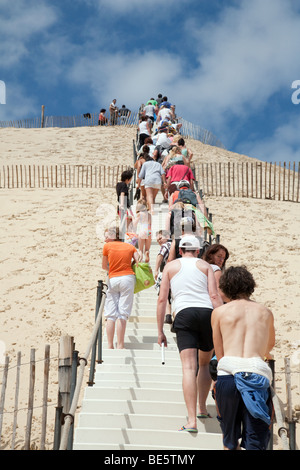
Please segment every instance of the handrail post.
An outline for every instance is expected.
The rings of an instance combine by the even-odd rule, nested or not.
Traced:
[[[64,450],[67,448],[70,426],[73,422],[78,404],[79,396],[84,377],[84,370],[88,363],[88,359],[91,353],[92,348],[98,334],[100,320],[102,315],[105,303],[105,298],[108,286],[107,284],[102,284],[106,287],[103,288],[103,294],[97,320],[94,326],[92,336],[90,340],[86,351],[83,357],[78,358],[78,376],[73,398],[69,412],[64,417],[64,425],[62,431],[60,446],[60,450]]]
[[[94,384],[94,377],[96,357],[97,344],[97,340],[99,344],[99,349],[98,362],[102,362],[102,317],[101,320],[99,330],[92,348],[91,361],[89,377],[88,385],[91,386]],[[98,280],[96,300],[95,317],[95,321],[97,319],[101,302],[103,291],[103,282],[102,280]]]
[[[70,403],[72,403],[73,398],[75,389],[76,387],[77,377],[78,357],[78,352],[79,351],[75,350],[73,351],[72,362],[71,382],[70,399]],[[70,427],[67,449],[68,450],[72,450],[73,448],[73,443],[74,427],[74,423],[72,423]]]
[[[61,437],[61,423],[62,411],[63,407],[61,406],[57,406],[55,410],[55,420],[54,435],[53,450],[59,450],[59,448]]]
[[[98,356],[97,363],[100,364],[103,362],[102,353],[102,348],[103,344],[102,339],[103,335],[102,328],[102,314],[100,318],[100,323],[98,333]],[[100,298],[97,315],[98,316],[100,305],[102,300],[103,292],[103,280],[99,281],[100,297]]]

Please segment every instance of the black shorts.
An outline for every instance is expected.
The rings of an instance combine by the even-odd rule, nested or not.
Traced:
[[[211,322],[211,317],[212,309],[206,308],[189,307],[182,310],[176,314],[173,326],[172,331],[176,332],[177,341],[177,345],[180,352],[185,349],[194,348],[206,352],[213,350],[213,344]]]

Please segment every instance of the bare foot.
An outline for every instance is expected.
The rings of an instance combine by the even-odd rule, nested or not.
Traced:
[[[150,260],[149,251],[146,251],[145,254],[145,263],[149,263]]]

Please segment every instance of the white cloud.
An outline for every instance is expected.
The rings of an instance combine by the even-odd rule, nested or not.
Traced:
[[[298,64],[297,60],[300,24],[300,17],[294,11],[290,0],[243,0],[236,3],[236,7],[224,7],[222,14],[209,24],[198,23],[188,20],[184,34],[189,37],[198,58],[196,65],[188,66],[183,49],[181,57],[164,50],[157,53],[151,50],[151,40],[146,53],[141,51],[110,54],[108,49],[103,53],[90,55],[88,50],[84,48],[84,57],[75,58],[73,67],[69,75],[71,79],[89,84],[95,96],[107,96],[120,95],[136,105],[138,97],[148,94],[148,90],[169,94],[180,109],[188,111],[191,120],[222,131],[226,130],[230,118],[246,119],[261,108],[266,106],[269,99],[297,78]],[[138,0],[120,1],[97,0],[98,6],[113,9],[119,12],[146,4]],[[155,7],[161,1],[152,0],[151,8]]]
[[[62,79],[67,83],[71,93],[65,100],[79,105],[82,95],[89,104],[91,96],[94,101],[96,110],[101,106],[108,107],[111,98],[117,98],[119,105],[125,104],[132,109],[137,109],[141,103],[160,92],[167,95],[176,106],[181,116],[210,130],[222,141],[227,134],[236,137],[240,125],[245,125],[262,111],[268,110],[273,96],[287,90],[294,80],[300,79],[298,52],[300,16],[292,0],[241,0],[234,2],[220,2],[222,9],[210,23],[193,19],[193,3],[199,12],[202,2],[195,0],[164,0],[77,0],[76,5],[97,7],[98,10],[86,8],[80,31],[80,38],[72,35],[78,31],[79,19],[73,24],[71,14],[66,29],[63,22],[66,5],[55,8],[50,0],[35,1],[27,0],[25,9],[23,0],[0,0],[0,52],[3,68],[15,72],[23,58],[31,57],[32,73],[40,84],[52,92]],[[130,18],[137,14],[137,20],[144,21],[147,29],[147,15],[152,19],[169,11],[178,12],[181,8],[182,15],[187,18],[185,30],[178,30],[178,44],[184,34],[186,44],[191,44],[191,52],[183,46],[177,55],[168,41],[168,28],[177,26],[171,22],[166,28],[166,40],[156,53],[150,44],[155,40],[156,29],[150,30],[149,42],[140,43],[137,35],[135,49],[125,50],[118,34],[118,22],[130,14]],[[258,143],[245,142],[241,153],[246,153],[246,149],[264,157],[276,153],[276,145],[290,155],[297,155],[294,133],[295,127],[291,120],[284,126],[278,126],[270,139],[263,139]],[[35,91],[30,88],[27,97],[20,84],[16,89],[16,97],[12,108],[18,117],[17,100],[24,113],[33,109],[41,112],[29,95]],[[37,38],[39,46],[35,49],[36,57],[30,54],[31,40]],[[51,36],[53,26],[60,26],[55,35]],[[194,63],[189,62],[190,52],[195,59]],[[285,118],[278,118],[276,122],[280,122]],[[70,1],[68,9],[73,7]],[[105,17],[110,20],[105,24]]]
[[[218,22],[203,25],[196,25],[190,22],[187,29],[194,35],[195,47],[198,51],[198,59],[199,65],[192,79],[183,80],[187,85],[184,89],[188,90],[191,97],[198,91],[196,98],[199,105],[205,107],[205,112],[210,109],[213,116],[221,112],[228,112],[236,115],[243,116],[265,104],[272,95],[280,90],[294,79],[299,69],[296,59],[299,40],[300,22],[299,15],[295,15],[292,9],[286,7],[291,3],[281,0],[254,0],[240,2],[238,8],[225,8]]]
[[[6,85],[6,104],[0,106],[0,121],[15,121],[19,119],[26,118],[30,116],[39,116],[41,111],[41,107],[37,103],[36,98],[29,96],[24,88],[20,85],[9,81]]]
[[[179,58],[175,57],[170,54],[162,51],[158,54],[154,52],[143,53],[117,54],[111,55],[107,54],[87,57],[82,57],[74,62],[74,66],[68,71],[68,78],[74,82],[82,84],[85,90],[89,87],[93,94],[96,103],[98,104],[100,97],[105,97],[109,100],[116,98],[119,104],[123,104],[130,105],[134,109],[138,109],[141,104],[164,89],[170,89],[182,69]],[[149,73],[149,70],[158,71],[158,73]]]
[[[145,25],[147,21],[147,15],[149,11],[151,12],[155,11],[158,16],[162,12],[168,12],[170,8],[182,8],[183,4],[187,3],[191,3],[191,0],[182,0],[179,2],[175,0],[114,0],[88,0],[90,4],[94,4],[98,6],[99,10],[105,9],[118,14],[122,14],[128,12],[145,12]]]
[[[294,11],[292,2],[288,0],[244,0],[236,3],[236,7],[224,7],[222,14],[209,24],[197,24],[192,20],[188,20],[185,31],[194,39],[194,49],[197,55],[197,63],[186,75],[183,69],[172,87],[172,93],[179,109],[184,110],[190,121],[195,122],[215,133],[222,140],[231,135],[235,137],[240,125],[254,119],[257,114],[271,107],[272,97],[277,93],[285,93],[292,81],[300,77],[299,61],[297,61],[300,25],[299,12]]]
[[[263,139],[252,142],[245,142],[239,145],[240,152],[265,161],[278,162],[300,162],[300,135],[299,131],[300,125],[300,116],[291,118],[288,122],[276,128],[272,134],[267,136]]]
[[[37,2],[30,0],[26,1],[25,9],[23,0],[15,0],[12,2],[8,0],[2,0],[0,7],[0,47],[1,65],[3,69],[17,65],[20,60],[25,56],[30,54],[29,41],[37,34],[42,35],[48,28],[54,24],[57,19],[57,13],[55,9],[47,4],[43,1]]]

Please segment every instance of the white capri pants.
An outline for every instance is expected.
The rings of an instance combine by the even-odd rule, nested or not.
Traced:
[[[104,317],[115,322],[118,319],[128,320],[132,309],[134,297],[134,289],[136,281],[135,275],[126,275],[122,276],[114,277],[108,280],[108,288],[104,311]]]

